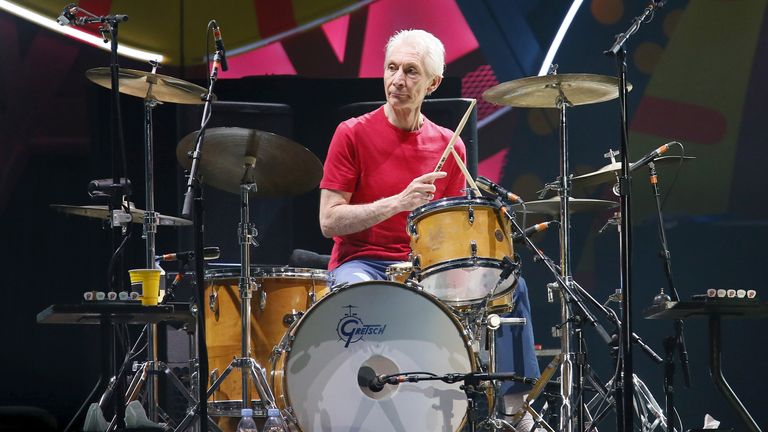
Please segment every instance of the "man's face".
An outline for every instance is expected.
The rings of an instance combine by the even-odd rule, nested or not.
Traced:
[[[429,77],[420,54],[407,39],[391,47],[389,54],[385,62],[384,82],[387,101],[392,107],[397,109],[410,108],[417,109],[428,93],[434,90],[439,82],[439,77]]]

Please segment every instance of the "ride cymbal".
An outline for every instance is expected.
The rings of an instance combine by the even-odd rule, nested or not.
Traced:
[[[323,174],[323,166],[319,159],[308,149],[284,137],[259,130],[229,127],[208,129],[205,134],[200,162],[200,172],[202,183],[224,191],[240,194],[240,184],[255,183],[257,188],[250,195],[265,197],[289,196],[304,193],[318,186]],[[191,169],[192,160],[188,154],[194,151],[198,130],[184,137],[177,146],[177,159],[185,169]]]
[[[574,187],[583,187],[612,182],[615,183],[618,175],[620,175],[622,167],[620,162],[614,162],[595,171],[572,178],[572,183]],[[695,160],[695,157],[687,156],[664,156],[656,158],[653,162],[657,165],[662,166],[669,166],[674,164],[678,164],[682,162],[689,162]],[[633,170],[632,164],[630,164],[630,170]]]
[[[488,89],[482,95],[483,99],[494,104],[525,108],[559,108],[559,103],[561,99],[569,106],[582,105],[607,101],[618,97],[618,79],[614,77],[591,74],[554,74],[542,76],[528,77],[502,83]],[[628,91],[632,89],[632,85],[628,83],[627,87]]]
[[[207,90],[192,83],[168,76],[149,72],[120,68],[118,76],[120,93],[126,94],[144,99],[151,98],[160,102],[184,104],[204,104],[203,96]],[[103,87],[111,89],[111,70],[107,66],[86,71],[86,77],[93,82]]]
[[[588,199],[570,198],[569,203],[569,210],[571,214],[576,213],[580,213],[592,211],[601,211],[617,207],[619,204],[613,201],[593,199]],[[560,213],[560,197],[556,196],[545,200],[529,201],[525,203],[525,212],[531,214],[544,214],[557,217]],[[512,205],[512,210],[516,212],[523,212],[523,206],[519,204]]]
[[[108,206],[102,205],[93,205],[79,206],[55,204],[51,204],[50,207],[58,211],[69,214],[104,220],[108,220],[110,216]],[[186,219],[164,215],[158,213],[158,225],[163,226],[187,226],[192,225],[192,221]],[[143,223],[146,211],[135,208],[133,204],[130,204],[132,223]]]

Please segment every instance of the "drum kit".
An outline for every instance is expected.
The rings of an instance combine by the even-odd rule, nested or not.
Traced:
[[[496,374],[494,332],[502,324],[525,324],[499,316],[514,310],[512,298],[522,265],[513,245],[520,238],[539,254],[515,215],[537,214],[557,217],[560,227],[560,264],[547,260],[561,285],[562,319],[561,353],[538,381],[519,415],[529,407],[559,365],[561,369],[562,415],[572,415],[568,402],[579,375],[574,371],[572,301],[583,297],[570,272],[570,214],[603,211],[617,207],[617,202],[570,197],[573,187],[615,182],[621,167],[616,161],[594,172],[573,177],[569,167],[566,124],[566,108],[616,99],[618,81],[612,77],[584,74],[553,74],[504,82],[486,91],[483,96],[488,102],[522,108],[557,108],[560,113],[560,177],[556,183],[557,197],[510,204],[503,195],[483,196],[468,190],[467,196],[440,199],[413,210],[409,215],[406,229],[412,241],[410,260],[387,267],[388,280],[332,287],[327,270],[282,266],[252,266],[249,251],[255,244],[255,230],[250,221],[248,199],[296,195],[316,188],[322,176],[322,163],[308,149],[284,137],[257,130],[229,127],[208,129],[203,138],[209,151],[201,153],[200,172],[202,183],[240,196],[240,266],[214,268],[205,272],[205,298],[197,299],[204,316],[209,369],[208,414],[221,419],[209,426],[227,431],[242,408],[249,407],[258,415],[278,406],[293,430],[374,430],[390,424],[393,430],[416,431],[476,429],[515,430],[508,422],[496,416],[500,380],[526,380],[514,374]],[[120,92],[145,100],[147,209],[139,210],[132,203],[124,202],[125,222],[144,223],[148,265],[155,266],[154,234],[157,226],[190,226],[191,221],[154,212],[153,187],[152,109],[159,103],[200,104],[206,89],[156,72],[156,64],[151,72],[121,69],[119,74]],[[113,221],[114,217],[106,206],[51,205],[58,212]],[[199,130],[182,138],[175,151],[182,168],[189,169]],[[110,69],[98,68],[86,72],[88,80],[111,89]],[[183,430],[191,425],[194,408],[175,430]],[[655,159],[660,165],[682,161],[681,156]],[[487,416],[481,419],[477,405],[487,405]],[[542,428],[557,430],[536,414]]]

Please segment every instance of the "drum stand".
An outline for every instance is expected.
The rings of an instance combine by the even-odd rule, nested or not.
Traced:
[[[259,246],[255,240],[257,232],[250,222],[249,203],[249,193],[257,191],[257,185],[253,183],[240,185],[241,209],[241,219],[238,231],[241,250],[241,274],[239,285],[241,304],[241,357],[233,359],[221,375],[212,384],[208,391],[209,398],[235,367],[241,369],[242,381],[242,408],[250,408],[249,381],[249,373],[253,378],[255,387],[266,408],[276,408],[275,398],[267,382],[265,370],[251,355],[251,340],[250,336],[251,316],[251,303],[254,282],[251,277],[250,258],[250,246]],[[247,178],[248,171],[254,166],[246,163],[246,172],[243,178]],[[264,293],[257,284],[256,289],[257,293]]]
[[[511,325],[527,325],[526,318],[502,318],[498,315],[494,314],[490,314],[486,318],[487,333],[486,333],[489,358],[488,359],[488,373],[491,375],[495,374],[497,366],[496,359],[496,332],[502,324]],[[501,430],[514,430],[510,423],[505,420],[497,418],[497,407],[500,396],[500,387],[498,381],[491,381],[494,388],[494,399],[488,410],[489,417],[480,423],[480,429]],[[549,432],[555,432],[550,429]]]
[[[155,256],[156,250],[155,235],[159,221],[159,215],[155,212],[154,191],[153,127],[152,118],[152,111],[158,102],[152,95],[152,83],[150,82],[144,101],[144,139],[146,208],[143,224],[143,237],[145,241],[145,262],[146,268],[156,268]],[[146,386],[146,397],[147,413],[149,420],[154,421],[158,420],[158,395],[155,377],[158,371],[156,324],[147,324],[144,331],[147,341],[147,361],[138,366],[137,372],[128,387],[126,403],[136,399],[142,383]],[[112,430],[116,425],[117,414],[112,420],[107,430]],[[153,75],[158,67],[157,62],[151,61]],[[102,403],[108,398],[109,390],[102,397]],[[164,372],[169,375],[173,373],[164,366]],[[181,383],[174,375],[175,381],[171,381],[176,385]],[[184,396],[188,397],[187,390],[182,386]],[[115,379],[120,380],[120,374]]]

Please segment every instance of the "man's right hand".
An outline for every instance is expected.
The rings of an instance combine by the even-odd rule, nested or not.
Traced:
[[[435,180],[441,178],[446,177],[448,173],[441,171],[436,172],[431,172],[420,176],[412,180],[404,190],[398,194],[398,201],[402,211],[411,211],[420,206],[428,203],[433,199],[436,188],[434,185]]]

